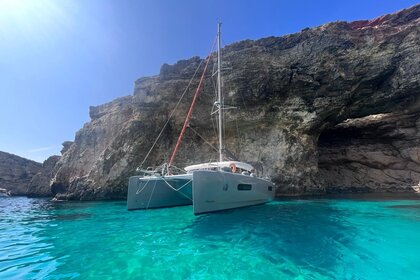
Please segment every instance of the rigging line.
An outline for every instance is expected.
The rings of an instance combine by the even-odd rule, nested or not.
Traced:
[[[181,187],[177,189],[171,186],[164,178],[163,176],[162,178],[159,178],[162,180],[173,190],[177,192],[179,192],[179,194],[183,195],[183,196],[192,201],[192,198],[189,197],[181,192],[178,191],[187,185],[191,182],[192,182],[192,179],[190,180],[182,186]]]
[[[198,71],[204,60],[201,60],[193,75],[188,84],[186,88],[175,106],[170,115],[168,119],[162,128],[158,136],[155,140],[153,144],[146,155],[140,166],[141,168],[145,162],[161,136],[164,130],[168,124],[175,112],[183,98],[188,90]]]
[[[222,106],[218,109],[221,110],[222,118],[222,137],[223,139],[226,135],[226,116],[225,111]],[[222,103],[224,107],[224,105],[225,97],[222,94]],[[227,143],[223,142],[223,149],[226,149],[226,144]],[[222,84],[223,86],[223,81]]]
[[[146,209],[149,209],[149,204],[150,206],[151,199],[154,193],[156,187],[157,181],[156,179],[155,182],[155,183],[150,196],[147,204]]]
[[[137,190],[136,191],[136,195],[142,192],[147,185],[150,181],[151,180],[147,181],[144,185],[143,188],[140,189],[141,183],[143,182],[139,181],[141,182],[140,185],[139,185]]]
[[[222,94],[222,93],[225,89],[224,84],[224,80],[222,76],[220,74],[220,79],[219,83],[221,84],[221,104],[219,110],[221,110],[221,115],[222,131],[222,135],[221,133],[222,140],[226,135],[226,123],[225,119],[226,117],[225,110],[223,109],[225,102],[225,94]],[[226,148],[226,144],[224,141],[223,144],[222,149],[225,150]],[[223,55],[222,49],[219,50],[221,58]],[[222,70],[222,62],[219,69],[221,72]],[[221,155],[224,156],[226,155]]]
[[[209,117],[211,117],[211,121],[212,125],[215,138],[219,137],[217,135],[217,130],[215,124],[216,120],[216,116],[212,115]]]
[[[242,101],[244,108],[245,112],[247,109],[247,108],[244,97],[243,96],[241,91],[239,91],[239,94],[242,100]]]
[[[241,150],[242,145],[241,140],[241,135],[239,131],[238,122],[238,118],[236,115],[235,119],[237,134],[238,145],[239,151],[237,151],[237,153],[238,155]]]
[[[213,76],[212,75],[211,79],[214,91],[215,97],[216,100],[217,98],[217,88],[216,83]]]
[[[212,47],[207,59],[204,70],[200,79],[198,86],[196,90],[191,104],[186,118],[182,129],[177,141],[175,148],[169,161],[169,165],[170,167],[172,163],[178,150],[179,146],[185,132],[188,123],[191,116],[192,112],[193,109],[202,83],[204,79],[205,73],[209,64],[215,44],[216,40],[214,40]]]
[[[201,135],[194,129],[190,126],[188,124],[188,128],[189,128],[195,133],[207,144],[216,151],[218,152],[218,149],[215,147]]]
[[[216,63],[213,63],[213,68],[211,73],[211,77],[213,77],[216,72],[215,70],[216,66]]]
[[[214,135],[217,139],[218,136],[217,131],[215,123],[217,122],[217,117],[213,115],[214,109],[214,102],[217,101],[217,91],[216,84],[213,77],[211,78],[214,89],[215,96],[214,98],[213,105],[211,109],[210,118],[211,116],[211,121],[213,129]]]

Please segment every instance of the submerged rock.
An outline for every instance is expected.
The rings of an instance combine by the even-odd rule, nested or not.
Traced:
[[[408,191],[420,181],[419,141],[420,113],[419,98],[420,86],[420,5],[369,21],[334,22],[285,36],[242,41],[223,48],[224,67],[231,69],[224,72],[225,104],[235,105],[239,109],[226,111],[226,148],[235,156],[258,167],[260,174],[271,177],[278,187],[278,194],[308,194],[350,191]],[[65,148],[52,184],[52,192],[60,199],[109,199],[125,197],[128,179],[142,162],[202,59],[195,57],[172,65],[163,65],[158,76],[141,78],[135,82],[134,94],[103,105],[90,108],[91,121],[78,131],[74,141]],[[216,147],[217,139],[209,112],[215,99],[213,81],[209,78],[204,81],[190,125],[194,130],[188,129],[175,162],[180,167],[194,163],[217,159],[217,154],[201,137]],[[167,161],[174,146],[198,81],[196,76],[186,96],[143,166],[156,165]]]

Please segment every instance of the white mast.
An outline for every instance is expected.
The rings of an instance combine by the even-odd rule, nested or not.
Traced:
[[[222,113],[223,106],[222,102],[221,81],[221,56],[220,52],[221,48],[221,24],[219,21],[218,26],[217,38],[218,48],[218,54],[217,61],[218,59],[217,66],[218,64],[217,73],[217,91],[218,95],[219,113],[218,123],[219,137],[219,161],[222,162],[223,160],[222,150],[223,148],[223,141],[222,137],[223,137],[222,133],[223,127],[223,111]]]

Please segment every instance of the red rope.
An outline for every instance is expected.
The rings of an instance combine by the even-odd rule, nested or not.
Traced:
[[[207,68],[213,51],[214,44],[213,43],[212,49],[209,54],[206,62],[205,67],[196,90],[191,104],[187,115],[182,129],[171,157],[169,161],[169,165],[170,167],[175,157],[184,134],[189,122],[198,94],[199,91]]]

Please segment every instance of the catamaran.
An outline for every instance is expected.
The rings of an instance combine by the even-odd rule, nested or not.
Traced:
[[[221,23],[219,23],[217,33],[217,99],[213,106],[217,109],[212,113],[218,114],[218,144],[219,161],[204,163],[188,166],[182,170],[172,165],[173,161],[182,139],[183,134],[188,126],[191,114],[212,53],[208,57],[199,83],[173,153],[169,161],[155,169],[140,169],[143,175],[130,177],[128,186],[127,203],[128,210],[141,209],[147,209],[188,205],[193,205],[193,211],[195,215],[212,212],[236,208],[266,203],[274,198],[275,190],[270,179],[260,178],[255,175],[255,169],[249,164],[243,162],[227,160],[223,153],[223,111],[229,107],[223,105],[221,74]],[[151,149],[153,148],[157,141],[156,140]]]

